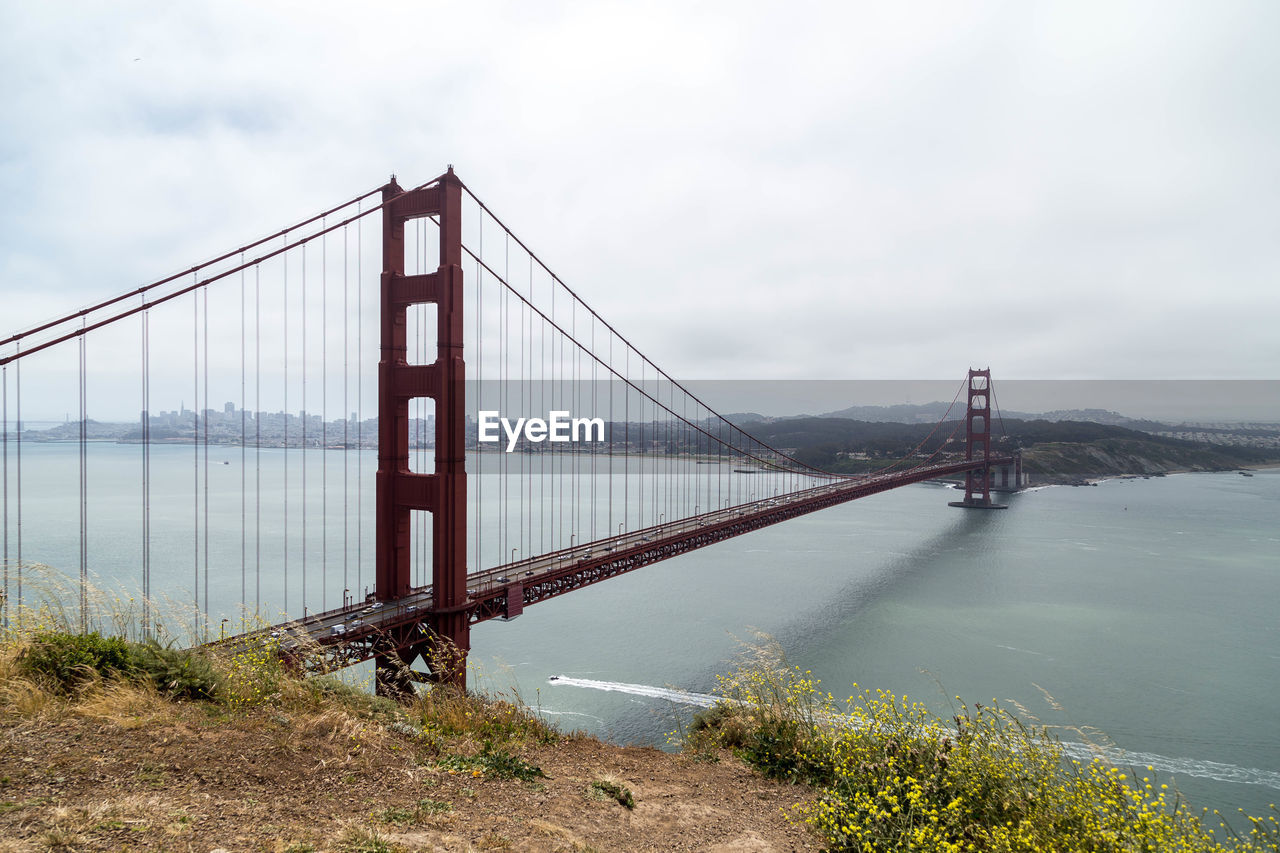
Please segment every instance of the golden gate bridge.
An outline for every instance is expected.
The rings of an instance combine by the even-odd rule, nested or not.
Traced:
[[[1019,456],[993,450],[994,393],[989,369],[970,369],[951,406],[966,398],[948,436],[951,408],[905,461],[868,474],[846,475],[820,470],[752,436],[671,377],[569,287],[450,170],[408,191],[391,182],[235,250],[0,340],[2,388],[4,619],[21,618],[32,563],[43,562],[49,538],[77,539],[80,625],[90,625],[89,575],[103,502],[95,494],[91,408],[129,397],[139,402],[131,528],[144,635],[155,629],[153,570],[160,539],[189,535],[194,639],[211,640],[211,588],[239,584],[239,605],[264,623],[263,582],[283,599],[279,623],[218,640],[239,643],[277,637],[284,653],[316,647],[324,667],[374,660],[380,692],[410,692],[416,680],[464,684],[472,624],[516,617],[533,604],[763,527],[883,491],[949,475],[964,474],[963,498],[953,506],[995,509],[990,490],[1022,483]],[[47,500],[32,507],[32,432],[23,422],[24,370],[29,409],[32,384],[60,405],[74,396],[78,418],[67,418],[79,468],[62,483],[78,498],[61,502],[57,535],[32,542],[32,512],[50,510]],[[366,473],[358,451],[364,444],[365,305],[377,299],[376,461],[372,542],[363,531]],[[189,515],[178,524],[169,512],[174,493],[154,464],[158,447],[190,444]],[[239,528],[234,524],[235,490],[211,471],[210,446],[217,457],[228,445],[240,451]],[[153,394],[189,389],[195,409],[160,418],[150,409]],[[594,441],[560,441],[555,422],[570,415],[599,426]],[[501,412],[525,427],[486,449],[483,424]],[[284,489],[263,488],[263,453],[280,452]],[[220,422],[209,407],[213,387],[241,400]],[[381,255],[378,282],[366,281],[365,251]],[[330,471],[334,450],[342,450],[340,470]],[[963,455],[949,451],[963,429]],[[263,395],[280,410],[263,411]]]

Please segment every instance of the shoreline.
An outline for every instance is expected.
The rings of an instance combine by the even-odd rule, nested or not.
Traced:
[[[1053,483],[1033,483],[1031,488],[1054,486],[1091,486],[1107,482],[1123,480],[1150,479],[1189,474],[1227,474],[1267,470],[1280,469],[1280,462],[1270,462],[1235,468],[1217,470],[1179,469],[1171,469],[1167,471],[1147,474],[1129,474],[1099,475],[1095,477],[1087,477],[1080,481]]]

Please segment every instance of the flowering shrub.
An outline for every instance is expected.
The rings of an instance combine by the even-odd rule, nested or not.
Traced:
[[[1087,763],[1066,759],[1056,740],[1042,727],[1025,724],[1001,707],[964,706],[947,722],[922,705],[882,691],[862,691],[840,704],[807,672],[786,666],[779,655],[765,655],[719,680],[720,705],[696,718],[688,736],[692,748],[727,747],[769,776],[808,782],[820,792],[816,800],[796,807],[796,817],[810,824],[832,851],[938,851],[942,853],[1036,851],[1280,851],[1280,821],[1274,816],[1250,819],[1250,832],[1240,836],[1221,823],[1216,834],[1179,798],[1170,803],[1167,785],[1157,785],[1148,774],[1139,781],[1098,759]]]

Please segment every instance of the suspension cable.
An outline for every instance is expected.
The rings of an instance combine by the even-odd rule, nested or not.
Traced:
[[[505,292],[510,293],[523,302],[533,311],[548,321],[550,325],[582,351],[587,350],[572,334],[545,314],[536,306],[530,304],[524,295],[510,285],[504,277],[498,274],[465,244],[462,249],[504,286]],[[848,476],[825,471],[799,461],[752,436],[729,422],[724,421],[732,430],[748,439],[749,443],[757,445],[785,460],[810,471],[811,476],[844,479]],[[627,377],[619,376],[630,388],[638,393],[642,399],[646,399],[667,409],[645,389]],[[717,438],[717,440],[733,448],[738,452],[766,466],[773,466],[779,464]],[[672,382],[694,400],[701,404],[701,400],[661,371],[654,368],[664,378]],[[686,421],[690,427],[712,439],[712,434],[700,425]],[[599,355],[587,351],[586,354],[599,363],[604,363]],[[644,363],[653,368],[652,362],[641,356]],[[617,377],[617,372],[607,365],[607,369]],[[628,356],[635,349],[628,344]],[[677,413],[667,410],[674,417],[680,417]],[[702,403],[710,413],[714,410]],[[625,341],[622,336],[618,335],[619,339]],[[718,416],[722,422],[723,417]]]
[[[267,243],[292,231],[296,231],[380,192],[382,188],[375,188],[353,199],[278,232],[259,239],[205,262],[151,283],[120,294],[67,315],[14,334],[0,341],[0,348],[68,322],[77,317],[83,317],[135,296],[144,294],[154,289],[178,280],[189,274],[193,275],[202,269],[224,261]]]
[[[17,349],[12,354],[0,357],[0,366],[4,365],[139,313],[148,308],[170,301],[239,272],[242,266],[237,265],[199,280],[196,273],[205,267],[198,266],[142,288],[137,288],[91,308],[86,308],[1,341],[0,346],[16,343],[38,331],[44,331],[82,317],[165,283],[171,283],[190,273],[194,279],[192,284],[142,303],[135,308],[123,310],[104,319],[38,344],[25,350]],[[437,181],[434,180],[398,194],[364,211],[359,204],[356,214],[252,259],[246,265],[255,265],[308,243],[353,222],[361,222],[362,218],[393,204],[405,195],[425,189]],[[287,237],[288,232],[301,226],[291,227],[250,245],[255,247],[278,237]],[[310,223],[322,217],[316,216],[302,224]],[[235,255],[237,250],[227,254],[222,260]]]
[[[694,400],[702,403],[703,401],[674,379],[650,360],[624,336],[618,332],[571,288],[516,235],[484,204],[466,184],[459,180],[459,184],[484,212],[488,215],[558,284],[607,328],[616,333],[621,341],[638,354],[641,359],[656,371],[659,376],[673,383]],[[772,448],[768,449],[789,461],[825,476],[838,476],[804,464]],[[730,424],[731,428],[748,439],[768,447],[735,425]],[[504,286],[511,287],[507,282],[503,281]],[[708,411],[715,412],[708,405]],[[464,246],[464,251],[471,251]]]

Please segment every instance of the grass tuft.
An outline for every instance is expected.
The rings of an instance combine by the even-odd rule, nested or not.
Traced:
[[[494,747],[528,744],[551,744],[560,740],[560,734],[522,703],[472,694],[463,694],[444,685],[417,697],[408,709],[408,718],[419,727],[424,742],[451,741],[460,738],[482,745]]]
[[[546,774],[538,767],[502,749],[494,749],[487,746],[480,754],[474,755],[451,754],[443,756],[436,762],[437,766],[452,773],[464,772],[476,777],[483,776],[487,778],[512,779],[531,782],[538,778],[547,778]]]
[[[635,808],[635,799],[630,789],[616,780],[609,778],[593,781],[587,788],[588,798],[615,802],[630,810]]]
[[[361,827],[351,827],[342,837],[339,841],[337,849],[343,853],[398,853],[404,849],[400,845],[394,844],[375,831]]]

